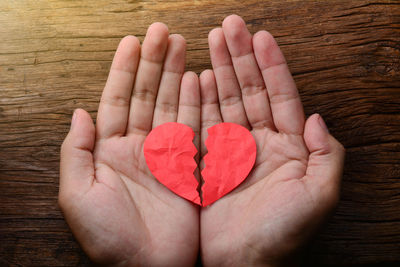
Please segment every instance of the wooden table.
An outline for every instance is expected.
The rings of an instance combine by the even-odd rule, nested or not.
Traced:
[[[317,112],[323,115],[332,132],[348,149],[340,204],[334,217],[318,236],[310,249],[304,266],[316,265],[400,264],[400,1],[391,0],[361,1],[298,1],[294,0],[252,1],[150,1],[94,0],[88,1],[2,0],[0,4],[0,266],[47,266],[88,265],[89,261],[74,239],[57,206],[59,159],[60,145],[68,130],[72,111],[77,107],[85,108],[95,118],[99,100],[117,44],[124,35],[133,34],[142,40],[149,24],[155,21],[165,22],[172,33],[180,33],[188,40],[187,68],[197,72],[210,67],[207,40],[208,31],[220,25],[225,16],[234,13],[243,16],[252,32],[266,28],[277,38],[296,80],[307,115]]]

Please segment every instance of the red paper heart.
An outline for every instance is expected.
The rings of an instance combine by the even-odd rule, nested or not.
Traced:
[[[197,150],[192,141],[195,134],[191,128],[183,124],[170,122],[161,125],[153,129],[146,138],[143,149],[147,165],[154,176],[164,185],[176,194],[197,204],[201,205],[199,194],[197,190],[198,182],[193,173],[198,166],[193,157],[197,154]]]
[[[201,173],[205,182],[202,188],[203,206],[206,206],[214,202],[228,193],[238,186],[248,175],[254,165],[256,157],[256,144],[254,139],[250,132],[245,128],[237,124],[231,123],[220,123],[208,129],[208,137],[205,142],[208,152],[203,158],[205,163],[205,167]]]
[[[194,157],[197,151],[192,142],[194,137],[194,131],[189,127],[179,123],[165,123],[153,129],[147,137],[144,144],[144,155],[148,166],[153,175],[165,186],[178,195],[199,205],[206,206],[211,204],[231,191],[239,185],[247,176],[251,170],[255,162],[256,156],[256,144],[250,132],[245,128],[239,125],[231,123],[221,123],[209,128],[208,133],[209,135],[205,142],[208,152],[204,157],[205,167],[201,173],[204,181],[202,188],[203,201],[201,203],[198,191],[198,182],[193,173],[197,166]]]

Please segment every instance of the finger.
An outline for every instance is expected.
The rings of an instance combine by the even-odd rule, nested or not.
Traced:
[[[141,57],[140,59],[132,96],[129,115],[127,134],[136,133],[145,135],[151,130],[152,124],[153,113],[161,76],[163,64],[168,44],[168,28],[163,23],[154,23],[149,28],[142,46]]]
[[[200,84],[201,106],[201,130],[200,134],[201,138],[201,158],[207,153],[207,149],[205,145],[205,141],[208,136],[208,128],[213,126],[222,122],[222,119],[219,106],[217,91],[217,87],[213,71],[211,70],[206,70],[201,73],[200,78]]]
[[[94,179],[94,169],[92,152],[94,147],[95,139],[95,127],[89,114],[83,110],[79,109],[74,112],[71,124],[71,128],[61,147],[60,160],[60,177],[59,200],[61,207],[70,200],[72,194],[80,193],[84,193],[88,191]]]
[[[230,15],[223,22],[223,31],[232,61],[233,65],[240,87],[244,106],[248,120],[252,128],[266,128],[274,129],[273,121],[269,104],[267,92],[260,70],[253,52],[252,36],[248,30],[243,19],[236,15]]]
[[[169,36],[168,47],[164,64],[163,71],[158,92],[154,113],[152,126],[153,128],[163,123],[176,121],[178,111],[179,89],[185,66],[185,54],[186,46],[185,39],[180,35],[174,34]]]
[[[181,86],[177,122],[184,124],[192,128],[195,134],[195,137],[193,142],[198,150],[200,142],[199,136],[200,128],[200,102],[199,81],[197,75],[193,72],[186,72],[183,76]]]
[[[232,63],[223,32],[221,28],[216,28],[209,33],[208,39],[210,51],[210,55],[215,77],[218,90],[218,95],[220,106],[221,114],[225,122],[229,122],[236,123],[248,128],[250,127],[247,119],[242,100],[240,89]]]
[[[340,183],[343,170],[345,152],[344,148],[334,137],[330,135],[326,126],[321,116],[317,114],[313,114],[306,122],[304,134],[304,139],[307,147],[310,153],[306,175],[304,180],[310,191],[314,196],[317,199],[323,200],[323,203],[333,208],[338,200]]]
[[[115,54],[108,78],[107,82],[103,91],[99,107],[96,123],[97,136],[100,138],[106,138],[115,135],[124,135],[125,133],[128,119],[130,98],[140,56],[140,43],[136,37],[132,36],[126,36],[121,41]]]
[[[291,134],[302,134],[304,129],[304,113],[302,104],[295,83],[285,60],[284,56],[280,50],[275,40],[269,32],[261,31],[254,35],[253,40],[253,45],[257,61],[262,73],[267,89],[272,112],[273,120],[276,128],[281,132]]]

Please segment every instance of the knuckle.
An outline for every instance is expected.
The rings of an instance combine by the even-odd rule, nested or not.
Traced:
[[[186,41],[184,37],[180,34],[171,34],[170,37],[171,40],[177,44],[180,45],[180,48],[185,48],[186,44]]]
[[[221,99],[220,104],[222,106],[226,106],[224,107],[231,106],[237,104],[241,102],[241,97],[239,96],[228,96],[223,99]]]
[[[113,106],[119,106],[123,107],[125,106],[129,106],[130,102],[126,97],[114,94],[115,95],[107,96],[103,96],[100,101],[102,103],[107,104]]]
[[[270,102],[275,104],[283,103],[291,101],[296,101],[299,99],[299,95],[296,93],[283,93],[279,92],[281,93],[272,93],[269,95],[270,101]]]
[[[136,98],[141,101],[153,102],[156,98],[157,96],[152,89],[145,87],[146,88],[142,88],[139,90],[135,90],[133,93],[133,97]]]
[[[173,114],[178,112],[178,105],[173,103],[161,102],[160,103],[156,103],[156,109],[160,110],[160,112],[165,113],[171,113]]]
[[[213,120],[209,119],[207,120],[202,120],[201,123],[201,128],[208,128],[217,124],[221,122],[220,120]]]
[[[242,86],[242,94],[246,96],[253,96],[262,93],[266,92],[266,87],[262,85],[253,85],[247,84]]]

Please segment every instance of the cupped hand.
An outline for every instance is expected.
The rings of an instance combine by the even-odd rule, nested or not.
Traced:
[[[89,114],[83,110],[76,110],[73,117],[70,131],[62,146],[61,153],[59,202],[66,219],[75,236],[91,259],[103,264],[138,266],[189,266],[195,263],[199,248],[199,211],[196,206],[177,196],[155,180],[147,167],[143,154],[143,142],[151,129],[165,122],[179,122],[190,126],[198,134],[200,126],[200,98],[197,75],[189,72],[184,74],[185,58],[185,40],[179,35],[169,35],[167,27],[159,22],[149,26],[142,48],[136,37],[128,36],[121,41],[113,61],[108,79],[102,95],[95,127]],[[195,144],[199,148],[199,140],[195,138]]]
[[[305,121],[302,104],[298,92],[283,55],[273,37],[267,32],[261,31],[252,36],[247,29],[243,20],[239,16],[231,15],[224,20],[222,28],[215,29],[209,33],[209,43],[213,71],[209,70],[203,72],[200,77],[202,109],[201,136],[202,141],[201,152],[203,156],[207,151],[203,141],[207,138],[207,128],[221,122],[232,122],[243,125],[250,130],[257,144],[257,158],[254,168],[245,181],[235,190],[201,211],[201,255],[204,266],[275,266],[285,264],[310,237],[337,202],[345,149],[330,135],[321,117],[316,113]]]

